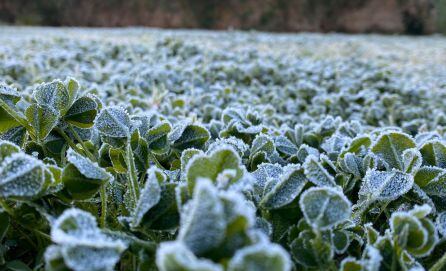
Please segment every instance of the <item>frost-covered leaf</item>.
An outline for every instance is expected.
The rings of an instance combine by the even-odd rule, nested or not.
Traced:
[[[98,106],[93,98],[87,96],[83,96],[75,101],[64,116],[64,120],[69,123],[77,127],[82,128],[89,128],[93,126],[96,116],[98,112]]]
[[[53,260],[61,256],[66,266],[75,271],[88,271],[113,270],[115,265],[119,261],[121,253],[126,249],[127,244],[120,240],[113,239],[101,232],[97,225],[95,218],[87,212],[76,209],[68,209],[60,216],[55,220],[51,228],[51,238],[58,246],[51,246],[46,253],[47,265],[49,264],[48,260]]]
[[[39,106],[44,108],[49,109],[61,115],[64,115],[71,105],[70,102],[70,96],[63,82],[59,80],[54,81],[49,83],[44,83],[37,86],[33,93],[34,98]]]
[[[438,231],[442,236],[446,236],[446,212],[441,212],[443,213],[439,213],[436,220],[436,227]]]
[[[8,141],[0,140],[0,165],[3,161],[3,160],[15,153],[16,153],[20,152],[20,148],[16,145],[13,143]]]
[[[411,254],[416,257],[423,257],[429,254],[433,249],[438,241],[438,235],[434,224],[430,219],[426,218],[430,211],[430,207],[426,205],[424,206],[417,206],[412,210],[408,212],[397,212],[393,213],[390,219],[390,227],[393,235],[396,239],[399,246],[407,250]]]
[[[263,208],[270,209],[277,209],[285,206],[291,203],[295,200],[302,190],[307,182],[307,181],[302,169],[299,167],[290,167],[285,169],[279,180],[264,196],[260,204]]]
[[[427,166],[425,167],[421,167],[416,174],[414,178],[416,184],[428,195],[441,196],[441,197],[446,195],[446,170],[436,167],[431,167]]]
[[[24,200],[35,198],[44,192],[50,186],[53,181],[53,176],[42,162],[31,156],[18,152],[6,157],[0,165],[0,196],[5,198],[26,199]]]
[[[328,186],[332,187],[336,186],[336,184],[334,178],[321,164],[315,156],[311,155],[307,157],[303,166],[305,174],[309,181],[318,186]]]
[[[314,228],[320,230],[328,229],[350,218],[351,212],[351,203],[342,192],[336,189],[327,187],[321,187],[317,188],[311,188],[305,191],[301,196],[299,203],[302,211],[307,222]]]
[[[130,136],[130,128],[131,124],[130,117],[124,109],[120,107],[115,106],[111,107],[105,108],[100,112],[95,121],[95,124],[100,133],[105,136],[113,138],[126,138]]]
[[[383,171],[369,170],[366,174],[363,180],[363,183],[359,192],[359,195],[364,197],[368,200],[372,201],[374,200],[385,201],[389,201],[394,200],[408,192],[412,187],[414,180],[413,176],[402,172],[397,170],[387,171]]]
[[[181,217],[180,229],[178,238],[185,243],[188,248],[196,255],[201,255],[212,249],[216,249],[223,240],[225,236],[225,229],[226,227],[224,206],[220,201],[217,190],[210,182],[209,180],[203,179],[198,182],[194,189],[193,198],[184,208]]]
[[[31,104],[26,110],[25,114],[27,119],[35,131],[36,135],[37,135],[39,140],[44,140],[56,125],[58,124],[60,115],[54,110],[48,107],[43,107],[37,104]]]
[[[189,124],[185,123],[187,124],[182,124],[176,125],[170,134],[168,138],[171,143],[172,141],[172,147],[176,149],[183,150],[189,148],[195,148],[199,149],[203,147],[205,143],[209,140],[210,134],[207,129],[199,125],[193,124]]]
[[[415,174],[421,166],[423,158],[422,157],[421,153],[416,149],[408,149],[403,152],[403,171],[410,174]]]
[[[415,148],[416,144],[412,138],[408,135],[403,133],[395,132],[388,132],[381,135],[374,144],[371,148],[372,152],[379,156],[382,159],[389,165],[390,169],[394,168],[395,169],[404,170],[403,157],[403,152],[408,149]]]
[[[153,167],[149,169],[147,174],[148,176],[145,184],[143,189],[141,190],[139,199],[134,210],[133,209],[132,219],[130,225],[133,227],[138,227],[143,217],[146,213],[149,210],[159,202],[161,197],[161,189],[160,184],[164,183],[167,178],[164,173],[160,170]]]
[[[71,149],[67,153],[67,159],[70,163],[63,169],[62,180],[64,184],[64,190],[68,195],[74,199],[87,199],[93,197],[106,182],[111,180],[113,177],[98,165],[87,158],[82,156]]]
[[[267,271],[272,270],[283,271],[287,271],[291,270],[291,264],[289,256],[287,252],[283,248],[278,245],[265,243],[260,243],[255,245],[246,247],[242,249],[238,250],[231,260],[228,265],[228,271],[241,271],[250,270]]]
[[[441,142],[437,140],[432,140],[423,144],[420,149],[421,154],[423,158],[423,164],[426,165],[434,166],[442,168],[446,168],[446,146]]]
[[[186,172],[187,180],[189,191],[192,192],[199,178],[208,178],[214,182],[218,181],[220,175],[224,173],[228,170],[233,170],[233,175],[227,182],[227,184],[219,184],[223,186],[233,183],[240,179],[244,173],[244,169],[241,164],[241,160],[237,153],[231,148],[223,147],[213,151],[213,152],[207,155],[194,155],[187,165]]]
[[[201,259],[197,258],[183,243],[179,242],[166,242],[162,243],[157,251],[156,258],[157,267],[162,271],[176,271],[180,270],[185,271],[223,271],[223,267],[209,260]]]
[[[150,128],[144,136],[147,141],[149,149],[154,152],[159,153],[163,153],[167,151],[169,146],[168,145],[168,135],[171,131],[172,129],[171,125],[167,122],[163,122],[154,127]]]

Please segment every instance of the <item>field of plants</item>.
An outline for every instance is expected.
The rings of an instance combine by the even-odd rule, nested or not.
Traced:
[[[0,271],[112,271],[154,270],[169,271],[252,271],[330,270],[355,271],[446,270],[446,38],[438,36],[422,37],[326,34],[273,34],[248,32],[165,31],[152,29],[66,29],[2,27],[0,33]]]

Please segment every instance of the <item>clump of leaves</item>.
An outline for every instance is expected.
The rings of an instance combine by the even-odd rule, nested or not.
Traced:
[[[420,81],[373,64],[350,59],[325,60],[276,54],[231,51],[243,38],[236,36],[227,38],[225,49],[207,50],[173,38],[162,40],[154,47],[146,43],[107,44],[88,39],[55,39],[41,44],[38,40],[20,42],[20,50],[4,50],[16,42],[0,44],[0,134],[0,270],[96,271],[117,270],[208,271],[277,270],[341,270],[345,271],[444,270],[446,266],[446,142],[445,84],[428,77]],[[30,41],[37,50],[27,50]],[[261,42],[255,34],[248,38]],[[67,76],[77,74],[78,80]]]

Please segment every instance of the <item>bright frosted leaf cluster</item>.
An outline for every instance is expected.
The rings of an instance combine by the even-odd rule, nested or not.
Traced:
[[[135,29],[119,30],[48,30],[43,36],[41,30],[1,28],[0,47],[0,270],[95,271],[182,271],[315,271],[319,270],[366,271],[437,271],[446,269],[446,79],[446,73],[438,62],[446,52],[444,39],[439,37],[417,38],[416,43],[408,37],[354,37],[339,35],[283,35],[233,32],[211,33]],[[394,51],[394,44],[405,44]]]

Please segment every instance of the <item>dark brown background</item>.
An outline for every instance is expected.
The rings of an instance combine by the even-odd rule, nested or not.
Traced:
[[[446,0],[126,0],[122,1],[116,0],[0,0],[0,22],[14,24],[64,26],[146,26],[172,28],[241,29],[253,29],[271,31],[300,31],[366,33],[371,32],[390,33],[425,34],[437,32],[442,32],[446,30]]]

